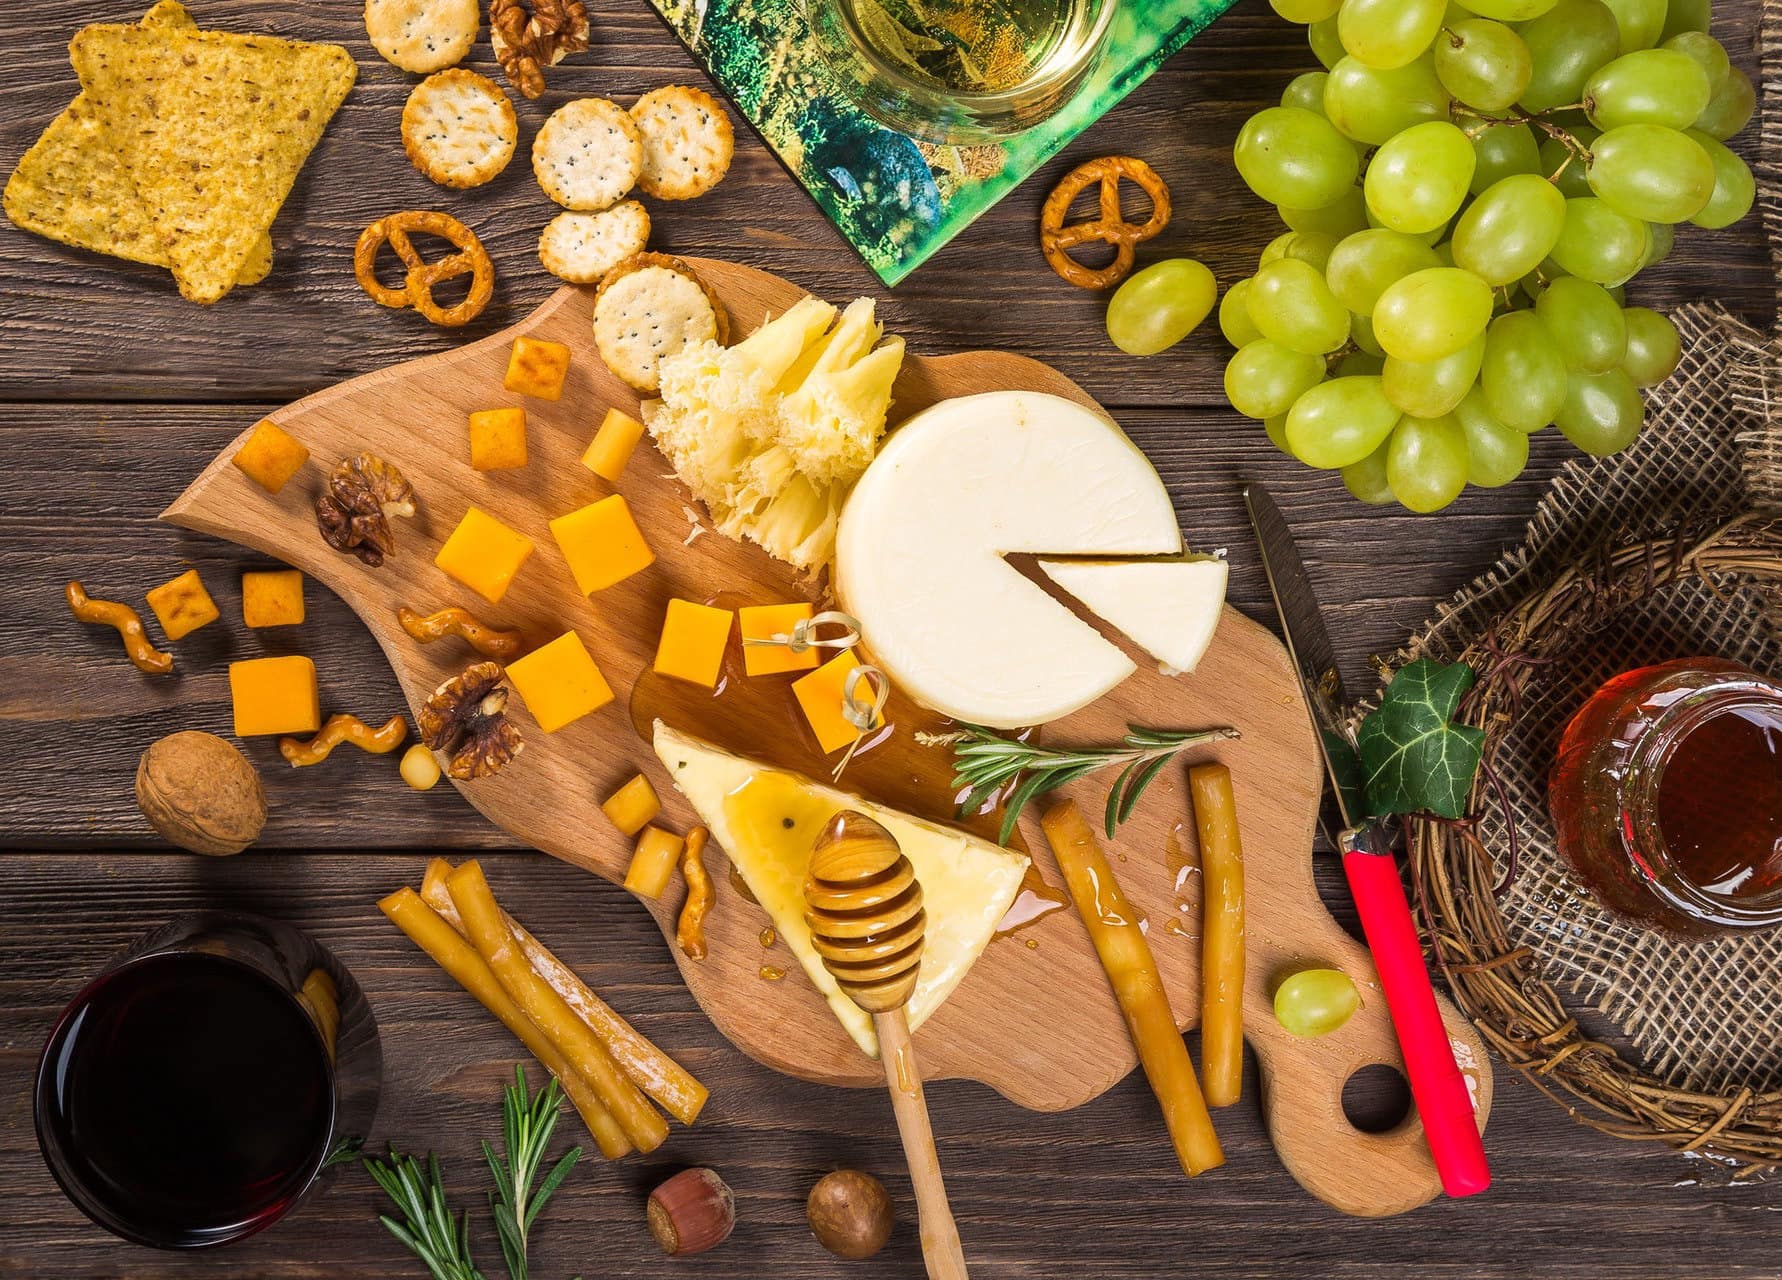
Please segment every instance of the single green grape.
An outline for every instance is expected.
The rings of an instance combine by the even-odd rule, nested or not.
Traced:
[[[1534,311],[1523,310],[1504,313],[1490,323],[1479,379],[1486,407],[1501,424],[1528,434],[1538,430],[1554,420],[1566,397],[1568,369],[1550,330]]]
[[[1318,268],[1295,258],[1284,257],[1258,268],[1247,293],[1247,308],[1253,322],[1267,338],[1299,352],[1315,355],[1334,351],[1343,345],[1350,333],[1349,311],[1335,298]]]
[[[1339,199],[1355,182],[1360,166],[1355,150],[1328,119],[1302,108],[1272,107],[1253,115],[1241,129],[1233,151],[1237,169],[1249,187],[1265,201],[1303,209],[1324,207]]]
[[[1660,34],[1661,41],[1667,41],[1679,34],[1688,31],[1706,33],[1710,30],[1712,0],[1669,0],[1664,24]]]
[[[1704,68],[1688,55],[1674,50],[1642,48],[1614,59],[1594,72],[1584,85],[1583,100],[1592,124],[1608,133],[1624,125],[1646,124],[1678,129],[1690,127],[1709,104],[1713,87]]]
[[[1542,320],[1569,368],[1591,373],[1604,372],[1621,364],[1625,353],[1627,333],[1622,311],[1610,294],[1598,285],[1567,275],[1551,282],[1535,303],[1535,314]]]
[[[1317,1038],[1339,1029],[1360,1006],[1360,996],[1352,980],[1339,969],[1309,969],[1290,975],[1278,987],[1274,996],[1274,1014],[1280,1026],[1290,1034],[1302,1038]]]
[[[1214,305],[1218,287],[1210,270],[1199,261],[1179,257],[1156,262],[1130,275],[1109,300],[1105,322],[1110,339],[1125,353],[1140,356],[1155,355],[1177,344],[1203,321]]]
[[[1247,278],[1235,283],[1227,289],[1219,304],[1218,317],[1221,332],[1232,346],[1239,349],[1263,337],[1250,318],[1247,309],[1247,296],[1251,280]]]
[[[1628,124],[1605,132],[1593,143],[1587,174],[1592,191],[1613,209],[1631,218],[1649,222],[1675,223],[1693,218],[1704,211],[1716,192],[1717,165],[1700,140],[1714,142],[1704,134],[1695,139],[1676,129],[1652,124]]]
[[[1554,0],[1465,0],[1465,3],[1456,3],[1455,8],[1483,17],[1503,22],[1522,22],[1539,17],[1554,7]]]
[[[1320,209],[1302,210],[1277,205],[1277,211],[1283,222],[1292,230],[1302,232],[1320,232],[1339,238],[1368,226],[1364,196],[1359,186],[1352,186],[1336,201]]]
[[[1482,488],[1501,487],[1516,479],[1526,467],[1530,451],[1529,436],[1525,433],[1506,426],[1487,416],[1471,415],[1463,418],[1456,414],[1455,419],[1461,427],[1466,441],[1468,456],[1467,482]]]
[[[1463,348],[1487,327],[1495,303],[1491,287],[1473,273],[1455,267],[1433,267],[1414,272],[1390,284],[1379,298],[1372,315],[1375,336],[1387,354],[1408,361],[1427,362],[1441,359]]]
[[[1531,77],[1519,101],[1527,111],[1538,112],[1578,103],[1585,81],[1599,68],[1620,55],[1620,32],[1614,14],[1601,0],[1559,0],[1548,11],[1517,29],[1532,57]]]
[[[1567,198],[1592,196],[1588,179],[1586,161],[1558,138],[1548,138],[1540,144],[1538,170],[1542,175],[1552,177],[1557,189]],[[1581,148],[1587,150],[1600,134],[1594,127],[1584,124],[1568,130]]]
[[[1451,415],[1469,432],[1476,430],[1486,434],[1503,430],[1516,430],[1504,423],[1491,411],[1482,386],[1475,384]],[[1534,434],[1525,431],[1525,435]]]
[[[1404,508],[1420,514],[1432,513],[1450,504],[1466,486],[1469,465],[1466,435],[1453,416],[1425,419],[1408,416],[1401,418],[1390,436],[1386,461],[1387,482],[1394,497]]]
[[[1289,82],[1281,97],[1279,106],[1304,109],[1322,115],[1324,90],[1329,74],[1324,71],[1314,71],[1301,74]]]
[[[1645,307],[1633,307],[1625,310],[1626,340],[1625,354],[1620,366],[1637,388],[1646,388],[1662,382],[1673,373],[1681,358],[1681,340],[1675,325],[1664,315]]]
[[[1452,238],[1454,263],[1482,277],[1488,284],[1502,286],[1518,281],[1545,260],[1558,240],[1566,220],[1566,199],[1557,188],[1540,176],[1525,174],[1506,177],[1477,197],[1456,223]]]
[[[1277,261],[1286,256],[1287,249],[1297,233],[1290,229],[1276,235],[1263,249],[1259,256],[1259,267]]]
[[[1383,392],[1392,403],[1406,415],[1433,419],[1452,412],[1475,384],[1485,351],[1485,334],[1481,334],[1454,354],[1435,361],[1422,363],[1386,358],[1381,371]]]
[[[1743,218],[1751,209],[1756,193],[1754,176],[1745,161],[1719,141],[1703,131],[1691,129],[1684,135],[1695,142],[1709,157],[1714,171],[1713,189],[1707,203],[1688,220],[1695,225],[1709,229],[1717,229],[1729,226]]]
[[[1380,445],[1400,417],[1400,411],[1385,398],[1379,376],[1350,376],[1323,382],[1302,394],[1287,414],[1286,434],[1292,454],[1311,467],[1332,470],[1361,460]]]
[[[1443,26],[1433,46],[1434,67],[1439,81],[1457,101],[1478,110],[1497,113],[1513,105],[1526,89],[1533,71],[1532,55],[1519,35],[1505,24],[1490,19],[1470,19]]]
[[[1711,91],[1720,89],[1724,85],[1731,70],[1729,57],[1723,45],[1705,32],[1687,31],[1666,39],[1660,47],[1687,55],[1700,66],[1708,78]]]
[[[1564,272],[1607,286],[1622,284],[1639,269],[1650,249],[1650,234],[1644,222],[1618,211],[1598,197],[1567,199],[1566,223],[1550,257]]]
[[[1657,223],[1648,224],[1650,244],[1647,256],[1640,269],[1641,271],[1664,261],[1670,254],[1674,246],[1675,231],[1673,224]]]
[[[1366,458],[1339,469],[1344,484],[1353,497],[1370,505],[1385,505],[1394,501],[1387,477],[1386,460],[1390,445],[1389,440]]]
[[[1476,161],[1471,142],[1457,126],[1444,121],[1431,121],[1413,126],[1391,138],[1374,153],[1363,182],[1367,207],[1387,228],[1416,236],[1446,226],[1466,197]]]
[[[1334,11],[1330,17],[1311,23],[1308,28],[1308,44],[1320,63],[1327,71],[1332,69],[1348,55],[1341,42]]]
[[[1370,145],[1380,146],[1402,131],[1422,122],[1449,118],[1450,97],[1435,75],[1432,57],[1425,55],[1397,69],[1375,69],[1353,57],[1345,57],[1331,68],[1325,91],[1325,112],[1331,123],[1347,136]]]
[[[1265,420],[1263,425],[1268,438],[1273,445],[1281,452],[1291,457],[1292,453],[1287,441],[1285,430],[1286,420],[1286,415],[1282,414]]]
[[[1224,388],[1228,399],[1241,414],[1261,420],[1287,414],[1297,399],[1324,379],[1325,362],[1322,356],[1300,353],[1267,339],[1258,339],[1244,345],[1227,364],[1224,374]]]
[[[1333,249],[1325,268],[1327,280],[1333,293],[1346,308],[1360,316],[1371,316],[1378,299],[1388,286],[1412,272],[1441,265],[1435,251],[1420,240],[1391,230],[1371,228],[1348,235]]]
[[[1473,178],[1469,186],[1470,193],[1476,196],[1502,178],[1518,174],[1536,174],[1551,173],[1552,167],[1543,167],[1543,152],[1529,125],[1518,123],[1487,128],[1472,140],[1476,160]]]
[[[1626,307],[1626,291],[1624,285],[1606,286],[1606,291],[1618,306]]]
[[[1615,16],[1620,33],[1620,50],[1622,54],[1649,48],[1659,43],[1667,15],[1667,0],[1604,0]]]
[[[1744,128],[1755,112],[1757,101],[1756,91],[1749,77],[1740,68],[1732,67],[1725,81],[1714,92],[1707,107],[1694,122],[1694,127],[1722,141],[1732,138]]]
[[[1368,316],[1352,313],[1350,322],[1351,330],[1351,340],[1362,354],[1383,360],[1385,354],[1373,333],[1371,320]]]
[[[1322,274],[1340,237],[1326,233],[1313,231],[1309,232],[1296,232],[1286,246],[1283,256],[1311,265]]]
[[[1429,48],[1442,24],[1447,0],[1343,0],[1337,15],[1339,37],[1348,53],[1371,67],[1388,70],[1399,68],[1415,59]]]
[[[1599,374],[1575,372],[1569,378],[1566,397],[1555,421],[1562,433],[1579,449],[1596,456],[1611,456],[1628,447],[1637,437],[1643,423],[1644,404],[1639,390],[1626,372],[1618,368]]]
[[[1294,24],[1307,25],[1333,18],[1341,4],[1341,0],[1270,0],[1271,6],[1279,16]]]

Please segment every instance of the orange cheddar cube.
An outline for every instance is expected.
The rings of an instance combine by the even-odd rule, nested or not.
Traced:
[[[551,401],[560,399],[571,355],[568,345],[521,336],[515,339],[503,385],[507,391]]]
[[[520,468],[526,466],[528,460],[525,412],[523,408],[514,407],[472,412],[468,417],[470,461],[473,468],[480,471]]]
[[[229,681],[233,705],[234,731],[238,737],[315,733],[320,727],[319,700],[314,663],[306,656],[283,656],[232,662],[229,667]]]
[[[601,425],[581,459],[584,466],[604,480],[617,484],[631,455],[643,435],[645,429],[642,423],[620,410],[609,408]]]
[[[477,508],[471,506],[435,557],[435,564],[452,578],[475,591],[491,604],[499,603],[515,577],[534,549],[533,541]]]
[[[309,457],[309,449],[269,420],[261,420],[232,458],[233,464],[271,494],[277,494],[293,475],[305,465]]]
[[[806,648],[802,653],[794,653],[787,644],[754,644],[751,640],[768,641],[777,635],[790,636],[798,623],[813,617],[813,608],[808,602],[744,607],[738,610],[738,616],[743,643],[744,672],[749,676],[813,670],[821,662],[820,651],[815,647]]]
[[[861,665],[850,649],[845,651],[794,682],[792,690],[823,752],[830,753],[847,746],[862,734],[844,715],[844,696],[847,677]],[[872,698],[872,686],[863,680],[856,685],[856,700],[867,701]],[[883,722],[875,707],[874,728]]]
[[[609,703],[614,698],[610,687],[579,636],[573,630],[507,665],[506,675],[543,732],[552,733]]]
[[[710,688],[716,687],[732,624],[733,612],[680,599],[671,599],[668,604],[653,669],[658,673]]]
[[[603,812],[621,833],[627,836],[634,836],[657,817],[660,812],[660,801],[648,778],[642,774],[637,774],[604,801],[601,806]]]
[[[219,611],[195,570],[190,570],[144,594],[169,641],[176,641],[217,619]]]
[[[655,559],[634,520],[624,496],[615,494],[551,521],[549,525],[581,592],[586,595],[604,589],[648,567]]]
[[[270,571],[247,571],[242,574],[242,607],[244,624],[251,629],[302,624],[305,618],[302,572],[295,569]]]

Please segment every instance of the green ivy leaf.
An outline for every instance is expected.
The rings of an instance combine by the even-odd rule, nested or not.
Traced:
[[[1426,811],[1448,819],[1461,817],[1482,756],[1484,731],[1451,722],[1462,698],[1475,681],[1474,671],[1464,663],[1445,665],[1423,658],[1401,668],[1390,682],[1377,709],[1364,718],[1357,733],[1369,812],[1375,816]]]

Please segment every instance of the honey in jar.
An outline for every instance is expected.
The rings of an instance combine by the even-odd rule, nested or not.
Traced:
[[[1616,913],[1681,934],[1698,936],[1763,928],[1782,923],[1782,683],[1729,660],[1700,658],[1672,661],[1626,673],[1608,682],[1576,713],[1563,734],[1551,779],[1549,803],[1560,850],[1594,898]]]

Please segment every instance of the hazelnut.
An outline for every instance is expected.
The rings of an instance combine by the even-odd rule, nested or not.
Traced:
[[[894,1205],[884,1185],[872,1175],[860,1171],[844,1169],[825,1175],[812,1189],[807,1200],[807,1219],[815,1237],[828,1251],[844,1259],[864,1259],[872,1256],[883,1248],[892,1233],[896,1218]]]
[[[727,1240],[735,1225],[734,1194],[714,1169],[689,1168],[671,1177],[652,1192],[647,1203],[647,1222],[653,1236],[668,1256],[682,1256],[704,1252]]]
[[[204,732],[182,731],[158,740],[141,756],[135,782],[137,803],[156,832],[173,844],[196,853],[216,856],[236,854],[254,842],[267,818],[267,802],[258,774],[238,749],[220,737]]]

